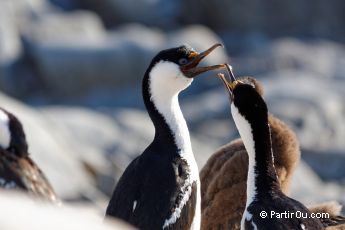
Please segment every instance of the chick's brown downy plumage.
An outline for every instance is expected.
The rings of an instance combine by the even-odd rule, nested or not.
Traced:
[[[205,230],[240,229],[240,223],[245,206],[246,198],[246,188],[248,165],[248,155],[241,139],[239,138],[223,146],[214,153],[200,172],[202,203],[202,222],[201,229]],[[296,135],[286,124],[270,114],[268,119],[270,126],[275,167],[282,190],[285,194],[288,194],[291,180],[295,169],[300,160],[300,150],[298,141]],[[338,202],[332,201],[309,206],[308,209],[313,213],[328,213],[330,218],[320,218],[321,222],[327,230],[345,230],[345,217],[341,216],[341,206]],[[251,77],[244,77],[239,80],[253,85],[261,96],[264,90],[257,80]]]
[[[200,172],[202,204],[202,220],[201,229],[205,230],[220,229],[240,229],[240,223],[245,206],[246,198],[246,187],[248,164],[248,156],[243,143],[241,139],[237,139],[225,145],[214,153]],[[274,157],[274,163],[282,190],[285,194],[289,194],[289,187],[293,173],[300,159],[300,150],[298,141],[294,132],[283,122],[272,115],[269,115],[269,123],[271,128],[272,142]],[[239,80],[252,84],[262,96],[263,90],[258,81],[250,77],[244,77]]]
[[[321,221],[324,226],[327,230],[345,230],[345,217],[341,215],[341,211],[342,207],[338,202],[334,201],[330,201],[330,202],[319,203],[319,204],[309,206],[308,208],[311,212],[315,214],[319,214],[323,213],[324,214],[328,214],[328,217],[325,216],[320,218]]]

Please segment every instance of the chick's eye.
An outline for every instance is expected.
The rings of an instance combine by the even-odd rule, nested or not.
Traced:
[[[188,60],[185,58],[181,58],[180,60],[179,58],[179,63],[180,65],[184,65],[188,63]]]

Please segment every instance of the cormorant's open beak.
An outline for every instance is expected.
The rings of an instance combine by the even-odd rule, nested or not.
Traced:
[[[228,71],[230,78],[230,82],[227,81],[224,75],[225,74],[219,73],[217,76],[221,79],[225,86],[229,94],[230,98],[232,98],[232,94],[233,90],[236,86],[238,84],[242,82],[238,80],[236,80],[232,71],[232,67],[228,64],[225,65]]]
[[[224,68],[227,67],[223,64],[215,65],[211,66],[201,67],[197,67],[198,64],[208,55],[215,49],[218,47],[222,47],[222,45],[218,43],[214,45],[205,51],[201,53],[193,52],[190,54],[190,58],[193,58],[190,62],[182,66],[181,69],[185,76],[189,77],[187,78],[192,78],[200,74],[208,71],[213,70]]]

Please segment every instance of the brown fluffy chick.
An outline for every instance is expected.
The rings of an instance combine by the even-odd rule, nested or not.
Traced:
[[[240,223],[245,206],[246,200],[246,188],[248,164],[248,155],[241,139],[239,138],[223,146],[212,155],[203,168],[200,173],[201,186],[202,208],[202,220],[201,229],[205,230],[218,229],[240,229]],[[294,171],[300,159],[300,150],[298,141],[294,132],[282,121],[270,114],[269,117],[269,123],[271,128],[272,142],[274,157],[274,163],[282,190],[286,194],[288,194],[291,180]],[[261,96],[263,94],[263,89],[257,80],[251,77],[243,77],[239,80],[253,84]]]
[[[324,226],[328,230],[345,230],[345,217],[341,216],[341,211],[342,207],[338,202],[334,201],[329,201],[331,202],[327,202],[314,205],[308,207],[308,208],[311,212],[316,214],[319,213],[327,213],[329,214],[329,218],[320,218],[321,221]]]
[[[239,138],[223,146],[213,154],[200,172],[202,204],[202,221],[201,230],[224,229],[240,229],[240,222],[245,207],[246,197],[246,187],[248,163],[248,155],[241,139]],[[283,122],[269,114],[269,120],[271,131],[275,166],[282,190],[285,194],[289,194],[289,188],[293,173],[300,160],[300,150],[298,141],[294,132]],[[345,230],[345,217],[341,216],[341,206],[338,202],[332,201],[307,207],[313,213],[329,213],[330,217],[320,220],[327,230]],[[263,95],[263,88],[257,80],[251,77],[244,77],[239,79],[254,85],[260,95]]]

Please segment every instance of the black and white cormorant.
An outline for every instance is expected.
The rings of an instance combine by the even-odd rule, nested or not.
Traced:
[[[235,79],[229,67],[231,77],[231,83],[227,82],[223,75],[218,75],[223,81],[229,93],[231,100],[231,111],[234,121],[248,153],[249,161],[247,183],[247,190],[246,207],[242,217],[241,225],[241,229],[264,229],[266,230],[289,229],[299,230],[310,229],[314,230],[325,229],[318,218],[302,218],[307,216],[311,217],[311,212],[301,203],[283,194],[277,176],[273,162],[272,146],[270,128],[268,121],[268,111],[266,103],[254,87]],[[293,214],[284,219],[284,214],[280,216],[276,215],[281,213]],[[261,213],[265,212],[267,216]]]
[[[224,229],[239,230],[242,216],[246,203],[246,193],[248,166],[248,154],[241,138],[237,138],[222,146],[209,158],[207,162],[200,171],[201,188],[202,204],[201,202],[202,216],[201,230],[209,230],[217,226],[218,229]],[[300,152],[299,143],[296,135],[290,127],[277,117],[269,113],[268,118],[271,133],[274,164],[280,184],[282,192],[288,195],[290,190],[291,182],[293,176],[296,168],[300,160]],[[264,89],[259,81],[252,77],[239,77],[239,81],[252,85],[262,97],[264,93]],[[322,207],[316,205],[317,209]]]
[[[198,168],[192,150],[189,133],[185,120],[179,106],[178,95],[192,83],[194,77],[206,71],[223,68],[224,64],[205,67],[198,67],[199,62],[221,44],[217,44],[202,53],[198,53],[188,46],[183,46],[162,51],[155,56],[148,68],[143,79],[142,88],[143,97],[146,108],[154,125],[155,131],[154,140],[145,150],[142,154],[132,161],[123,174],[116,187],[106,211],[106,215],[120,218],[143,230],[170,229],[200,229],[200,217],[201,213],[200,206],[201,199],[200,194],[200,184]]]
[[[57,197],[52,187],[45,176],[42,172],[29,156],[26,138],[22,125],[18,119],[12,114],[4,109],[0,108],[0,188],[5,189],[14,189],[23,190],[37,197],[54,202],[58,201]]]

